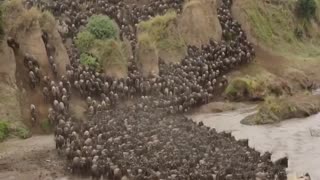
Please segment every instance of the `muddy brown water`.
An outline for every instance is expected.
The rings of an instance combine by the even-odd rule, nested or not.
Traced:
[[[197,122],[202,121],[205,125],[214,128],[219,132],[223,131],[232,132],[236,139],[249,139],[249,145],[259,151],[262,152],[268,151],[272,153],[272,159],[275,160],[284,156],[289,157],[289,167],[287,170],[289,179],[298,176],[307,172],[311,175],[312,180],[320,180],[320,113],[309,117],[308,118],[287,120],[277,124],[269,125],[252,126],[242,125],[240,122],[243,118],[255,112],[255,106],[247,106],[235,111],[211,114],[200,114],[190,116]]]

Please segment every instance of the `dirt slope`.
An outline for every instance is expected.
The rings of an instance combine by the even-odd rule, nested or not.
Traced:
[[[203,44],[207,44],[210,38],[214,39],[219,41],[221,39],[222,31],[219,21],[217,17],[217,12],[216,10],[217,4],[216,0],[190,0],[185,3],[183,10],[183,12],[179,18],[178,23],[178,28],[187,45],[194,45],[199,47]]]
[[[21,120],[20,108],[19,101],[19,92],[16,83],[16,79],[15,75],[16,69],[16,64],[13,50],[7,46],[6,42],[5,41],[1,44],[0,53],[0,90],[0,121],[20,122]]]

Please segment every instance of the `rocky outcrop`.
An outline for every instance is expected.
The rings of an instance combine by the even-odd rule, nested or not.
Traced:
[[[217,9],[216,11],[217,4],[216,0],[190,0],[184,5],[183,12],[178,19],[178,28],[180,33],[185,41],[187,45],[194,45],[199,47],[203,44],[207,44],[210,38],[214,39],[218,41],[221,39],[222,34],[222,30],[219,21],[217,17]]]

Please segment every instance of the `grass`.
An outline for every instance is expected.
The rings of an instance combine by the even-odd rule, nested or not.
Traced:
[[[7,31],[10,36],[16,36],[18,33],[27,31],[31,29],[35,25],[39,24],[42,30],[50,33],[54,28],[56,23],[54,18],[52,14],[50,12],[46,11],[42,12],[35,7],[33,7],[30,9],[26,9],[24,8],[22,0],[7,0],[3,2],[2,6],[5,30]]]
[[[137,37],[139,41],[144,40],[145,40],[147,34],[149,39],[155,43],[157,48],[161,51],[170,52],[184,52],[186,47],[186,45],[181,35],[174,30],[175,29],[174,25],[176,22],[177,15],[176,12],[172,11],[168,11],[165,15],[159,16],[157,16],[147,21],[141,22],[138,25],[138,31],[142,33],[142,38]]]
[[[113,39],[108,39],[110,40],[97,40],[94,45],[94,47],[89,51],[96,57],[97,57],[100,62],[100,64],[104,67],[115,65],[125,66],[127,65],[128,53],[127,48],[126,48],[124,43]]]
[[[263,98],[266,92],[266,86],[264,82],[263,81],[259,79],[246,76],[247,77],[236,78],[231,81],[226,89],[224,93],[228,99],[237,101],[240,100],[248,100],[258,98],[258,99]]]
[[[295,1],[293,0],[284,1],[278,4],[271,4],[263,3],[259,0],[245,0],[242,4],[242,8],[249,20],[251,27],[257,38],[263,42],[274,50],[281,52],[279,53],[289,54],[289,53],[303,57],[315,57],[320,55],[319,39],[315,40],[315,39],[320,37],[319,31],[310,35],[313,37],[305,37],[301,39],[295,36],[295,30],[298,29],[302,30],[304,34],[309,35],[312,30],[311,24],[304,20],[300,20],[295,17]],[[319,8],[320,0],[317,0],[318,8],[317,12],[319,17]]]
[[[22,139],[26,139],[30,137],[31,137],[31,132],[25,127],[19,127],[15,129],[14,134],[18,137]]]
[[[52,130],[52,128],[48,120],[49,119],[44,119],[46,120],[41,121],[40,126],[42,130],[46,133],[50,133]]]
[[[138,36],[138,45],[140,50],[141,48],[143,52],[147,52],[152,51],[155,49],[156,49],[156,44],[152,39],[148,33],[142,33],[142,34]]]
[[[89,51],[92,47],[94,43],[94,42],[96,39],[94,35],[87,31],[83,31],[79,33],[78,32],[75,42],[76,45],[81,52],[85,52]]]
[[[44,11],[41,15],[39,20],[40,26],[42,30],[43,31],[49,33],[51,33],[55,28],[56,24],[55,17],[51,14],[52,13],[48,11]]]
[[[283,120],[294,118],[301,118],[309,116],[316,113],[320,111],[320,96],[318,96],[306,93],[301,93],[294,96],[280,96],[282,97],[269,96],[265,98],[265,102],[260,106],[257,113],[249,116],[242,120],[243,124],[253,125],[258,124],[267,124],[279,122]]]
[[[9,132],[9,124],[7,122],[1,121],[0,122],[0,142],[3,141],[7,136],[8,138]]]

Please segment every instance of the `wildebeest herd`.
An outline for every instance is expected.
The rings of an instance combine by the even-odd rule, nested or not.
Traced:
[[[237,141],[228,133],[218,133],[213,129],[206,127],[201,123],[197,124],[180,113],[188,112],[192,108],[209,102],[216,91],[227,84],[226,73],[239,65],[251,62],[255,55],[252,44],[248,41],[239,23],[233,20],[230,11],[233,0],[223,0],[218,10],[218,15],[223,31],[223,39],[220,43],[213,40],[199,48],[192,46],[188,46],[188,55],[178,64],[166,64],[160,61],[159,67],[160,71],[158,76],[150,77],[143,77],[137,68],[132,57],[130,61],[128,77],[119,79],[110,77],[79,64],[79,54],[76,48],[68,49],[71,63],[66,68],[66,75],[61,75],[58,82],[53,80],[59,77],[51,50],[45,34],[43,38],[47,49],[50,63],[56,78],[45,76],[40,73],[40,66],[32,55],[25,54],[25,64],[28,69],[31,87],[41,86],[45,101],[52,104],[48,116],[50,124],[55,127],[55,138],[57,151],[66,157],[69,169],[75,174],[84,175],[89,175],[97,179],[101,178],[119,180],[131,179],[136,180],[150,179],[235,180],[255,180],[286,179],[287,158],[281,159],[275,163],[271,162],[271,153],[261,154],[248,146],[248,140]],[[178,13],[182,11],[183,0],[154,0],[144,6],[128,5],[122,0],[101,0],[88,2],[83,0],[53,1],[49,4],[28,0],[26,6],[37,6],[51,11],[57,16],[68,17],[61,21],[67,28],[62,37],[73,39],[81,26],[86,24],[88,17],[97,12],[105,14],[114,19],[119,25],[121,37],[129,39],[134,49],[136,42],[136,27],[137,23],[163,13],[170,9],[175,9]],[[70,115],[70,100],[75,93],[87,101],[88,109],[88,121],[82,122],[74,120]],[[30,105],[32,121],[37,122],[36,106]],[[128,100],[134,103],[123,103]]]

